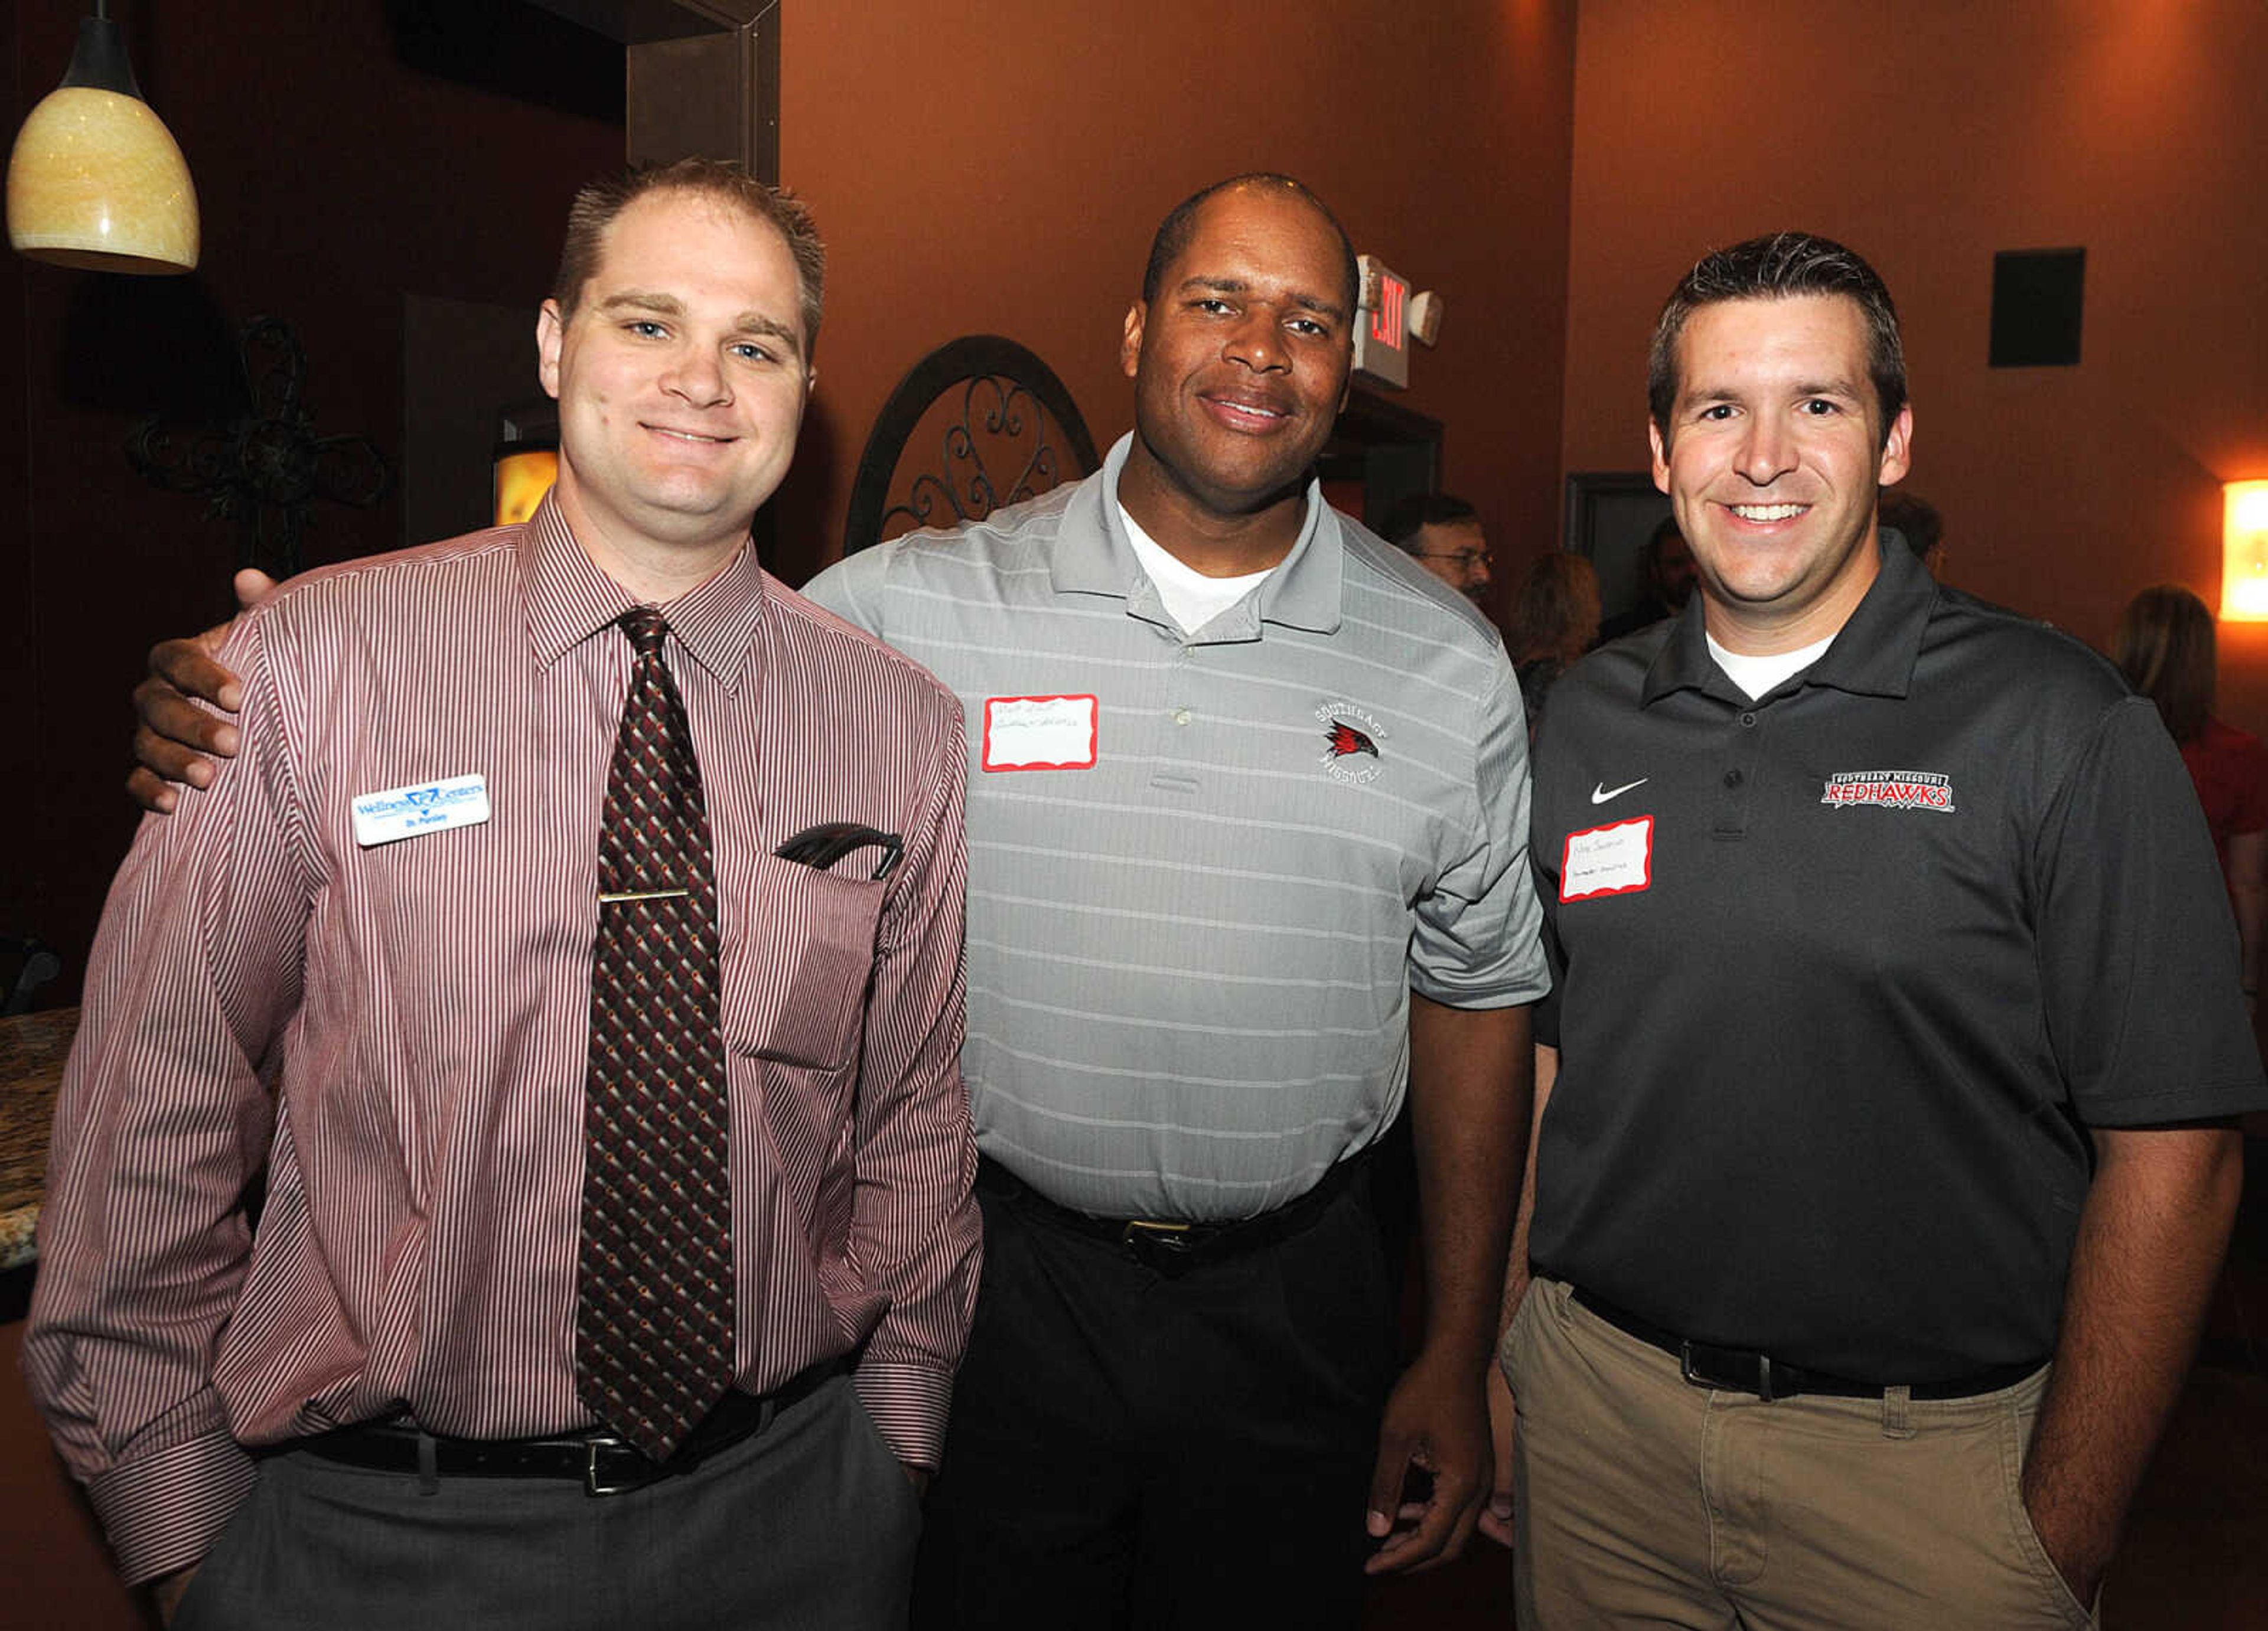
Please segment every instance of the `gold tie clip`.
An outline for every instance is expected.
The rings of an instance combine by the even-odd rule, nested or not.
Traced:
[[[601,892],[597,900],[601,905],[662,899],[688,898],[691,891],[682,888],[646,891],[623,892]]]

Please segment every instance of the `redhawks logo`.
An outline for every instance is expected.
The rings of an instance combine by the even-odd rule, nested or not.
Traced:
[[[1383,762],[1380,744],[1389,734],[1373,715],[1344,699],[1328,702],[1314,710],[1313,716],[1322,729],[1324,749],[1319,760],[1336,779],[1359,785],[1373,781],[1380,773]]]
[[[1838,773],[1830,775],[1824,784],[1821,803],[1834,807],[1867,806],[1899,810],[1918,810],[1948,813],[1955,812],[1954,792],[1948,776],[1938,773],[1897,769]]]

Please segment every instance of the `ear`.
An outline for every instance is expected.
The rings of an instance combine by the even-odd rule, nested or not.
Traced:
[[[1910,404],[1902,408],[1884,443],[1878,474],[1878,486],[1888,486],[1899,481],[1910,470],[1910,447],[1912,427],[1912,415]]]
[[[1652,477],[1656,489],[1666,495],[1669,493],[1669,469],[1668,462],[1668,444],[1660,426],[1649,417],[1647,430],[1652,456]]]
[[[1146,319],[1146,303],[1138,299],[1130,307],[1124,320],[1121,358],[1122,371],[1130,380],[1137,376]]]
[[[541,307],[536,330],[539,356],[539,378],[547,394],[556,400],[559,393],[559,371],[565,323],[556,299],[547,299]]]

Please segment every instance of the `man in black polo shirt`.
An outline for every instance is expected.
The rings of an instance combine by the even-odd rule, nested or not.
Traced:
[[[2210,842],[2177,754],[2154,716],[2092,651],[2048,628],[1938,586],[1907,549],[1879,547],[1876,488],[1904,474],[1912,425],[1895,312],[1875,273],[1839,245],[1787,233],[1711,254],[1678,286],[1657,328],[1649,390],[1654,473],[1698,562],[1700,593],[1683,615],[1595,653],[1559,682],[1537,740],[1532,843],[1557,973],[1557,1074],[1541,1115],[1528,1253],[1516,1249],[1502,1362],[1518,1411],[1516,1531],[1521,1627],[1621,1626],[2085,1626],[2128,1502],[2182,1384],[2242,1182],[2235,1113],[2268,1102],[2240,997],[2235,945]]]

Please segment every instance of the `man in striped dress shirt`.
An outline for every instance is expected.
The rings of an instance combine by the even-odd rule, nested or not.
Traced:
[[[1138,426],[1096,475],[951,535],[920,534],[852,558],[807,585],[810,595],[924,664],[961,696],[971,757],[968,1079],[983,1161],[987,1268],[926,1536],[917,1620],[966,1626],[1350,1625],[1359,1613],[1364,1569],[1411,1569],[1462,1547],[1489,1488],[1484,1377],[1528,1120],[1528,1009],[1547,986],[1528,865],[1524,710],[1499,638],[1477,612],[1395,548],[1327,506],[1311,469],[1347,392],[1357,302],[1355,258],[1336,219],[1296,181],[1248,175],[1199,193],[1162,224],[1123,338]],[[1362,1158],[1400,1114],[1406,1091],[1414,1119],[1428,1304],[1423,1349],[1396,1383],[1393,1298]],[[218,679],[185,642],[166,654],[171,672],[209,693]],[[187,775],[195,761],[142,734],[150,770]],[[204,753],[216,738],[151,702],[144,709]]]
[[[561,404],[559,485],[530,523],[307,575],[239,621],[223,658],[241,675],[240,756],[139,834],[107,907],[58,1115],[26,1367],[60,1448],[87,1487],[129,1582],[157,1581],[161,1610],[184,1626],[854,1627],[902,1623],[919,1512],[974,1296],[979,1241],[967,1104],[957,1071],[963,1013],[964,743],[954,699],[917,666],[769,579],[747,547],[750,518],[786,471],[811,383],[823,255],[802,206],[726,166],[693,163],[585,189],[538,332],[541,378]],[[595,971],[602,811],[644,607],[676,716],[672,740],[691,739],[714,899],[699,1008],[718,1029],[726,1136],[708,1171],[729,1199],[728,1262],[702,1414],[652,1437],[600,1430],[578,1299],[587,1291],[585,1090],[597,979],[633,986],[658,964]],[[796,841],[840,822],[872,841],[836,857]],[[690,1184],[644,1204],[684,1208]]]

